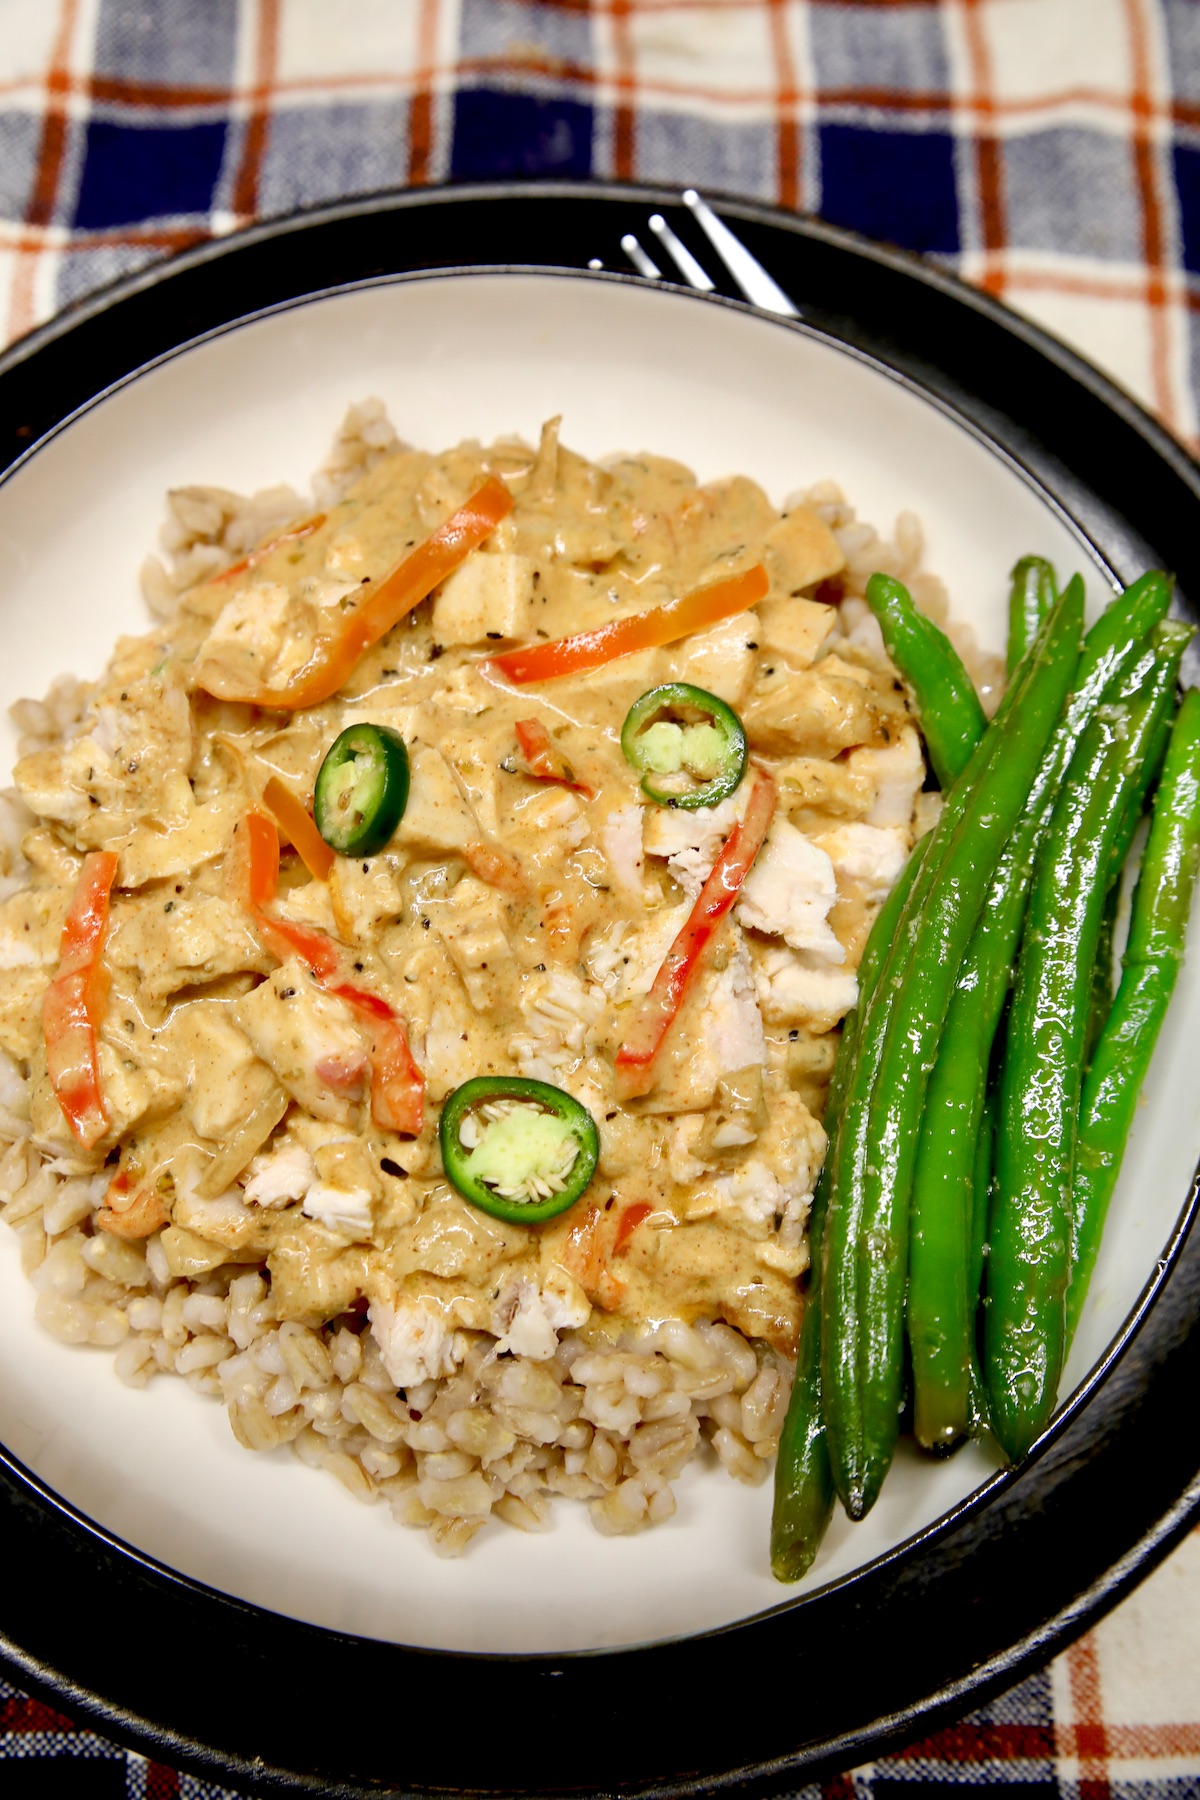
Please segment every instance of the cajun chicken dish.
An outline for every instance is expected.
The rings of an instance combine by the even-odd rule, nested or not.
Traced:
[[[154,629],[119,641],[106,672],[17,707],[24,745],[3,810],[5,871],[0,908],[0,1182],[44,1327],[69,1341],[109,1347],[126,1382],[171,1370],[223,1402],[238,1440],[257,1452],[287,1445],[455,1553],[490,1516],[534,1530],[557,1493],[587,1501],[601,1530],[624,1532],[670,1516],[671,1482],[693,1455],[711,1455],[746,1482],[767,1474],[783,1418],[803,1303],[808,1208],[825,1149],[824,1096],[867,932],[937,804],[908,700],[861,596],[867,569],[891,568],[945,614],[909,517],[885,545],[827,481],[778,507],[747,477],[700,484],[683,465],[639,453],[596,464],[566,449],[552,420],[534,448],[517,439],[434,454],[400,444],[377,402],[353,409],[313,497],[195,487],[172,494],[165,555],[145,570]]]

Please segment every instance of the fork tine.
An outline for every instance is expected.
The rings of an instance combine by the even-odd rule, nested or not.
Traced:
[[[732,277],[747,299],[761,308],[788,317],[801,317],[800,311],[764,268],[694,189],[688,189],[682,196]]]
[[[661,214],[653,214],[648,221],[650,228],[676,264],[684,278],[691,287],[703,292],[712,292],[715,286],[702,267],[682,243]]]
[[[628,233],[621,238],[621,246],[638,273],[648,279],[661,279],[661,271],[645,250],[635,235]]]

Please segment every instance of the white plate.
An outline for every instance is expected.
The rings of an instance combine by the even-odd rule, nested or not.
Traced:
[[[402,438],[431,449],[517,431],[534,440],[544,417],[562,413],[564,442],[591,457],[649,449],[688,462],[704,480],[740,471],[760,481],[774,501],[825,476],[838,480],[861,515],[889,535],[898,510],[913,508],[926,526],[928,566],[948,582],[954,613],[1001,650],[1008,568],[1027,551],[1084,574],[1094,606],[1110,591],[1101,561],[1044,493],[962,422],[881,369],[798,329],[673,292],[572,276],[484,274],[411,280],[310,301],[226,331],[140,374],[69,424],[0,487],[0,542],[8,575],[0,701],[40,694],[61,671],[97,675],[119,632],[146,629],[136,573],[158,533],[167,487],[205,481],[247,491],[284,480],[305,488],[350,400],[381,396]],[[530,1537],[492,1523],[457,1563],[438,1560],[421,1534],[397,1527],[384,1507],[361,1508],[333,1480],[305,1469],[288,1451],[252,1456],[234,1442],[221,1407],[167,1377],[135,1392],[116,1381],[108,1353],[62,1347],[36,1326],[13,1235],[0,1232],[0,1440],[63,1498],[131,1545],[221,1591],[312,1623],[400,1643],[456,1650],[548,1652],[659,1641],[748,1618],[788,1598],[766,1567],[770,1488],[744,1490],[711,1465],[679,1481],[677,1517],[639,1539],[603,1539],[578,1505],[559,1501],[550,1533]],[[1200,1102],[1185,1050],[1200,1028],[1200,978],[1191,959],[1163,1035],[1064,1387],[1064,1398],[1102,1354],[1150,1277],[1177,1218],[1200,1148]],[[807,1585],[819,1586],[878,1557],[940,1517],[989,1478],[996,1465],[979,1445],[937,1464],[904,1447],[876,1508],[858,1527],[836,1520]]]

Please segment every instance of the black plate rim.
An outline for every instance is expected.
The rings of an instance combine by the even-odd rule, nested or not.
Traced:
[[[801,1750],[690,1776],[682,1780],[626,1773],[618,1785],[629,1792],[696,1792],[738,1781],[773,1787],[781,1775],[792,1781],[799,1770],[827,1766],[912,1728],[1005,1682],[1086,1624],[1099,1608],[1112,1603],[1186,1527],[1200,1496],[1193,1481],[1129,1548],[1043,1625],[966,1675],[943,1681],[924,1696]],[[11,348],[0,360],[0,383],[17,370],[72,343],[77,331],[115,311],[136,295],[160,296],[172,281],[259,246],[271,246],[297,231],[324,230],[341,222],[438,205],[539,201],[576,208],[598,202],[636,208],[678,206],[678,196],[667,190],[545,184],[493,184],[486,188],[427,190],[311,209],[298,217],[264,223],[128,277],[74,307]],[[951,298],[1060,368],[1150,446],[1195,499],[1200,493],[1200,470],[1183,449],[1134,402],[1078,356],[994,300],[906,254],[870,246],[846,232],[732,200],[718,205],[725,216],[856,258]],[[155,1724],[138,1709],[109,1700],[6,1637],[9,1660],[27,1682],[96,1717],[105,1728],[211,1772],[218,1766],[235,1779],[273,1787],[302,1774],[213,1748],[198,1737]],[[989,1505],[997,1487],[1009,1492],[1022,1484],[1022,1470],[1002,1473],[954,1512],[874,1564],[748,1623],[701,1635],[706,1642],[740,1638],[766,1620],[786,1619],[872,1577],[881,1564],[905,1560],[912,1547],[952,1534],[961,1517]],[[1152,1318],[1154,1295],[1172,1284],[1176,1262],[1186,1253],[1195,1198],[1195,1187],[1172,1240],[1168,1269],[1152,1279],[1105,1358],[1039,1448],[1035,1462],[1071,1432],[1072,1415],[1107,1380]],[[666,1645],[581,1654],[579,1660],[634,1661],[692,1647],[699,1640],[678,1640]],[[486,268],[563,269],[564,264],[489,263]],[[1000,447],[1040,488],[1046,484],[1007,446]],[[203,1598],[253,1614],[257,1610],[205,1591]],[[505,1663],[562,1664],[567,1658],[502,1659]],[[916,382],[923,393],[954,410],[954,402]],[[178,1583],[187,1579],[151,1569],[150,1579]],[[437,1660],[451,1653],[406,1651],[404,1656]],[[1081,537],[1094,544],[1095,540],[1064,506]],[[1111,554],[1096,545],[1101,562],[1113,567]],[[140,1552],[121,1551],[120,1555],[147,1562]],[[311,1626],[299,1631],[338,1638]],[[324,1791],[366,1791],[341,1785]],[[426,1782],[419,1791],[437,1791]]]

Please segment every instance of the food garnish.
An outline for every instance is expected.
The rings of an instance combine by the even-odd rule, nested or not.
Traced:
[[[446,579],[512,510],[513,498],[498,477],[489,476],[471,498],[377,582],[367,582],[357,604],[338,614],[336,627],[318,636],[307,662],[279,688],[265,686],[229,662],[227,656],[212,655],[201,662],[196,673],[197,684],[218,699],[243,702],[274,710],[293,711],[325,702],[340,690],[367,651]]]
[[[572,766],[555,746],[547,728],[541,720],[534,718],[516,720],[514,727],[526,771],[534,779],[568,787],[588,798],[594,797],[590,786],[578,778]]]
[[[565,1090],[538,1080],[505,1076],[474,1077],[455,1090],[444,1103],[439,1125],[439,1141],[445,1174],[458,1192],[479,1209],[509,1223],[538,1224],[568,1210],[587,1191],[599,1158],[599,1134],[590,1112]]]
[[[678,682],[660,685],[642,695],[628,712],[621,731],[621,747],[627,761],[642,776],[641,789],[656,804],[686,809],[714,806],[736,790],[746,769],[747,747],[743,724],[732,708],[716,696],[691,684]]]
[[[221,570],[212,579],[214,584],[227,583],[258,565],[268,556],[285,544],[299,542],[312,535],[325,523],[326,513],[320,512],[301,522],[282,531],[258,546],[246,556]]]
[[[315,783],[314,807],[317,830],[327,846],[346,856],[372,857],[387,846],[404,814],[409,794],[410,770],[408,753],[400,734],[389,728],[363,722],[346,728],[335,740],[321,764]]]
[[[268,779],[263,792],[264,803],[314,879],[327,880],[334,863],[333,851],[320,832],[307,808],[278,777],[273,776]]]
[[[647,610],[559,640],[526,646],[485,658],[480,667],[518,686],[595,669],[637,651],[658,647],[704,630],[741,612],[766,597],[770,583],[764,566],[760,565]]]
[[[412,1136],[420,1135],[424,1117],[424,1080],[413,1059],[404,1022],[387,1001],[345,977],[345,950],[323,932],[282,918],[266,910],[276,900],[279,872],[279,842],[273,823],[260,814],[252,813],[243,821],[248,861],[248,905],[261,936],[280,961],[299,955],[325,990],[346,1002],[369,1026],[371,1037],[371,1108],[374,1121],[385,1129]]]
[[[102,956],[109,915],[111,890],[117,874],[118,858],[114,852],[94,851],[85,857],[62,931],[59,967],[44,997],[42,1015],[48,1073],[58,1102],[74,1137],[85,1150],[98,1143],[108,1128],[108,1116],[101,1090],[97,1035],[108,979]]]
[[[649,993],[636,1004],[615,1059],[617,1096],[625,1100],[647,1092],[653,1083],[655,1059],[700,968],[706,948],[735,901],[766,838],[776,806],[776,785],[765,769],[757,766],[745,814],[729,835],[685,922],[657,973]]]

